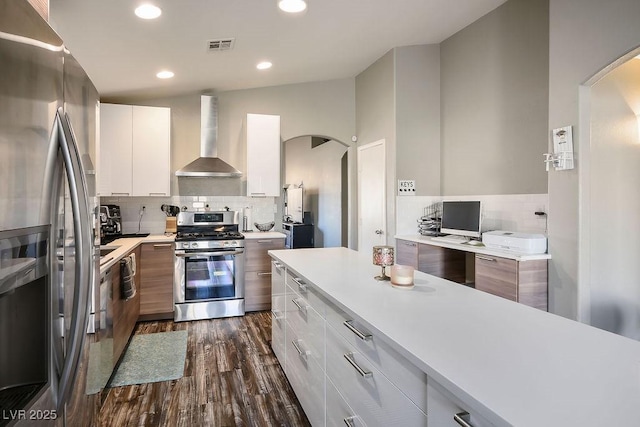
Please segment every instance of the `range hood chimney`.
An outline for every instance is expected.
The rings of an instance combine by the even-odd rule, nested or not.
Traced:
[[[200,157],[175,172],[175,175],[179,177],[240,177],[242,173],[221,159],[217,157],[218,109],[217,97],[213,96],[201,95],[201,138]]]

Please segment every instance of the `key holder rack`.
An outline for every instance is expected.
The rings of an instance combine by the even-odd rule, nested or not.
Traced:
[[[563,170],[570,170],[574,168],[573,140],[572,135],[572,126],[566,126],[552,130],[553,148],[553,153],[544,153],[545,159],[544,161],[547,173],[550,169],[550,165],[552,165],[556,171]]]

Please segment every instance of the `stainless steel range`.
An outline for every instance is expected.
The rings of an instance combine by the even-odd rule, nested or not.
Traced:
[[[175,321],[186,321],[244,315],[244,236],[238,231],[239,211],[212,211],[210,212],[180,212],[177,217],[174,285]]]

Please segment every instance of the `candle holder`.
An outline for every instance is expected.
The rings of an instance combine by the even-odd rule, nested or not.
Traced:
[[[375,279],[381,281],[389,281],[390,277],[386,275],[385,267],[394,265],[394,248],[391,246],[373,246],[373,264],[376,265],[381,266],[382,270],[380,276],[375,276]]]

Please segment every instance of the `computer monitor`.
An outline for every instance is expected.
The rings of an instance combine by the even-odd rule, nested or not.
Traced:
[[[481,201],[455,201],[449,200],[442,202],[441,233],[448,234],[479,238],[481,235]]]

